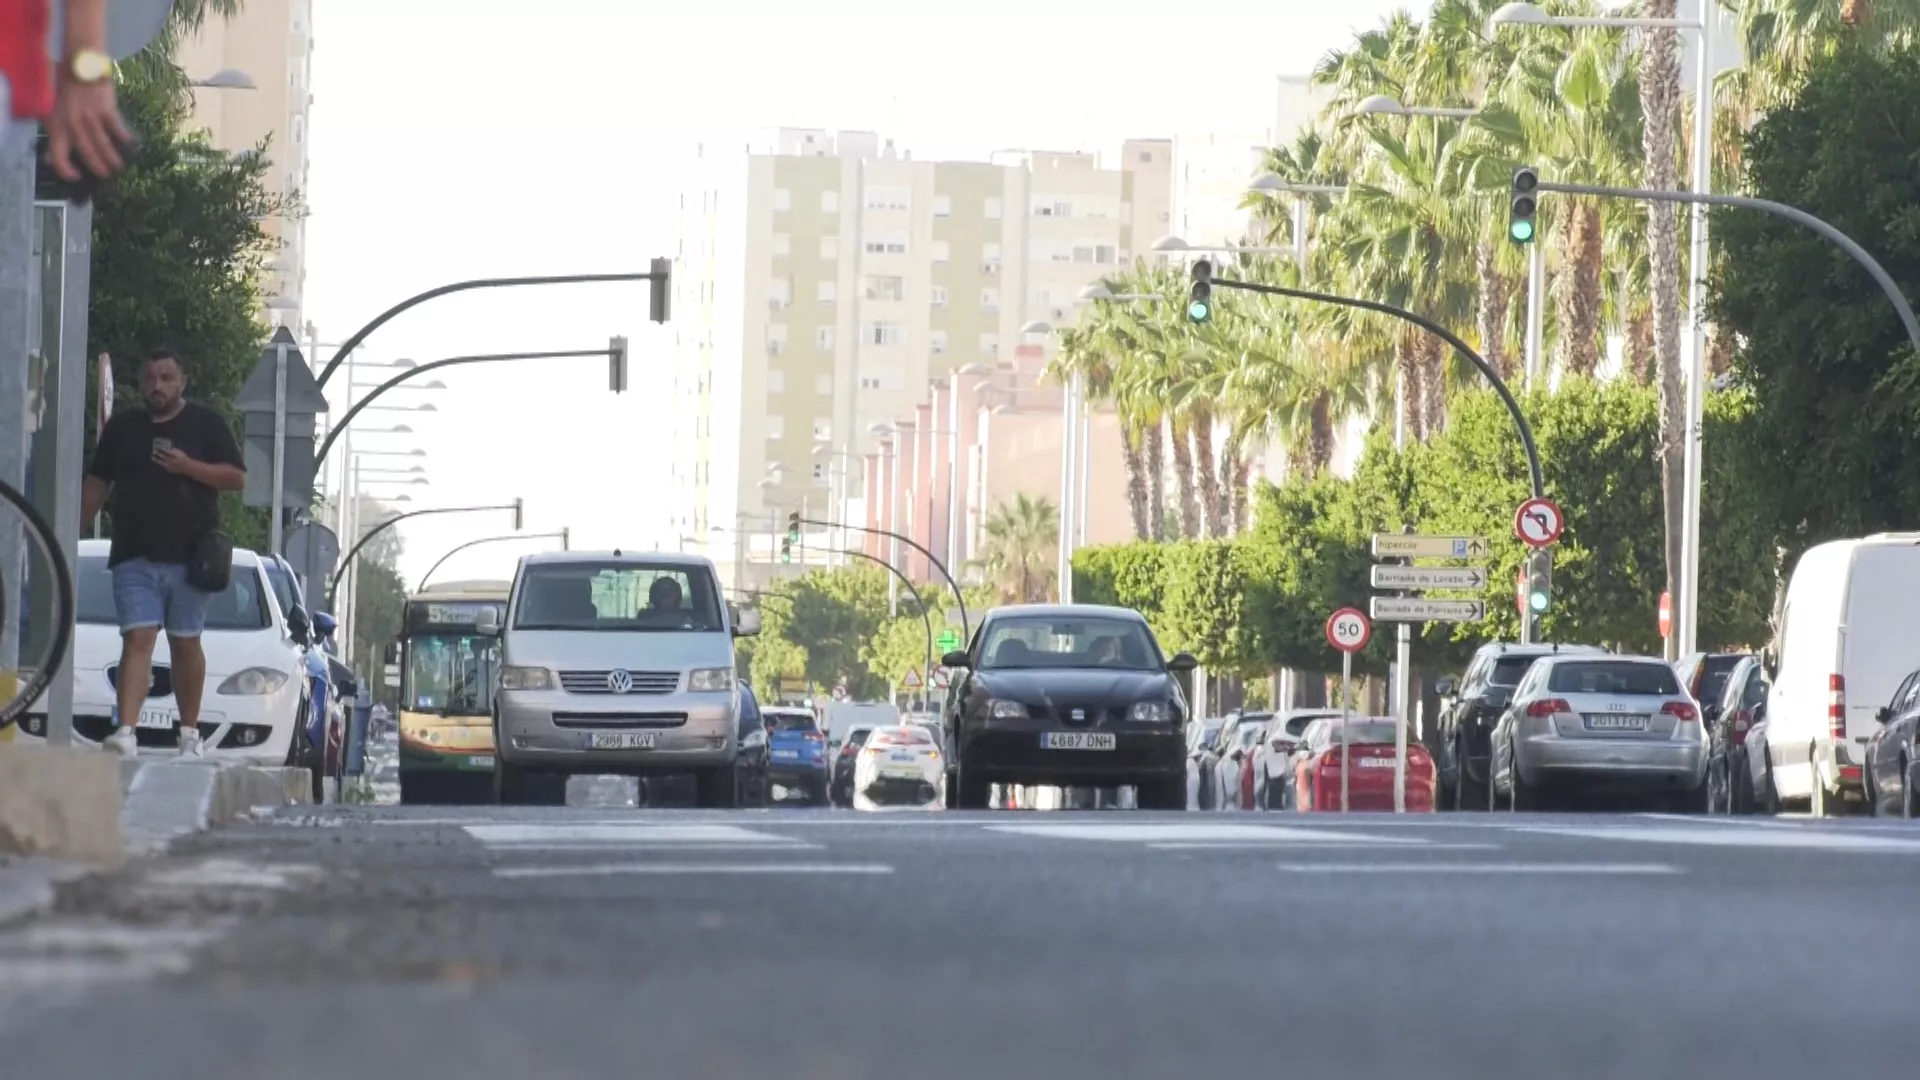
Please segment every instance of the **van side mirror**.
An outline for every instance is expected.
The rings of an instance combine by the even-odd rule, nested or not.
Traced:
[[[739,612],[738,617],[733,628],[733,636],[738,637],[752,636],[760,633],[762,627],[760,612],[754,608],[748,608]]]
[[[1185,652],[1178,652],[1169,660],[1167,665],[1169,670],[1180,672],[1192,671],[1198,668],[1199,662],[1192,654]]]
[[[500,615],[496,608],[488,607],[480,610],[476,616],[475,625],[476,633],[483,636],[498,636],[500,632]]]
[[[970,668],[971,664],[969,655],[964,651],[955,650],[944,654],[940,661],[942,666],[951,669],[963,669]]]

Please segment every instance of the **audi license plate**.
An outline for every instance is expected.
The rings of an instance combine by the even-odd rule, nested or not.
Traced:
[[[595,732],[588,735],[588,748],[595,750],[642,750],[654,748],[657,736],[656,732]]]
[[[494,758],[490,755],[470,755],[467,760],[468,767],[477,768],[494,768]]]
[[[145,709],[140,711],[137,721],[137,726],[143,728],[169,730],[176,726],[177,716],[173,711],[162,709]]]
[[[1376,757],[1360,758],[1356,763],[1357,767],[1390,768],[1394,767],[1394,759]]]
[[[1041,735],[1041,744],[1043,748],[1053,750],[1076,750],[1111,751],[1116,749],[1116,736],[1109,732],[1048,732]]]
[[[1584,725],[1588,730],[1603,731],[1645,731],[1649,717],[1642,714],[1588,714],[1584,716]]]

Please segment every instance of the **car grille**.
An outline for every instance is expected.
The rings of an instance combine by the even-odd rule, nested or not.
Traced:
[[[1034,718],[1048,720],[1058,723],[1070,725],[1091,725],[1111,721],[1116,721],[1124,718],[1124,711],[1098,706],[1077,706],[1068,704],[1053,706],[1030,710]],[[1079,719],[1074,718],[1075,709],[1082,710],[1083,716]]]
[[[604,670],[560,671],[561,686],[568,692],[579,694],[612,694],[609,681],[613,668]],[[680,673],[672,671],[628,671],[631,681],[630,694],[665,694],[674,692],[679,687]]]
[[[147,694],[147,698],[157,698],[169,696],[173,691],[170,668],[164,665],[155,664],[151,668],[151,687]],[[106,672],[108,683],[117,690],[118,667],[115,665],[108,668]]]
[[[566,729],[657,729],[683,726],[688,718],[686,713],[584,713],[554,712],[552,719],[555,727]]]

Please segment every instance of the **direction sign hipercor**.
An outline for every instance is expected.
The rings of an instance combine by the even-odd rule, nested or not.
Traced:
[[[1332,613],[1326,624],[1326,635],[1330,644],[1339,651],[1350,654],[1364,649],[1370,640],[1371,632],[1370,624],[1365,614],[1357,609],[1348,607],[1339,609]]]
[[[1418,567],[1387,565],[1376,565],[1371,568],[1371,585],[1376,588],[1415,589],[1479,589],[1487,583],[1488,577],[1484,567]]]
[[[1524,543],[1536,549],[1550,546],[1560,538],[1564,528],[1564,516],[1556,503],[1544,498],[1532,498],[1521,504],[1515,513],[1515,535]]]
[[[1489,549],[1487,538],[1472,536],[1435,536],[1377,533],[1372,536],[1372,555],[1383,557],[1411,557],[1476,558],[1486,555]]]
[[[1485,604],[1481,601],[1408,598],[1373,597],[1370,602],[1372,616],[1375,620],[1402,622],[1451,621],[1475,621],[1485,618]]]

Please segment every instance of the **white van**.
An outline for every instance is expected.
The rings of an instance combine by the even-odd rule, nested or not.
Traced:
[[[1816,817],[1835,813],[1840,798],[1863,799],[1864,746],[1878,726],[1876,715],[1905,677],[1920,665],[1920,637],[1913,633],[1920,606],[1920,533],[1891,533],[1819,544],[1803,554],[1792,572],[1778,629],[1776,667],[1768,702],[1767,753],[1781,800],[1808,800]]]

